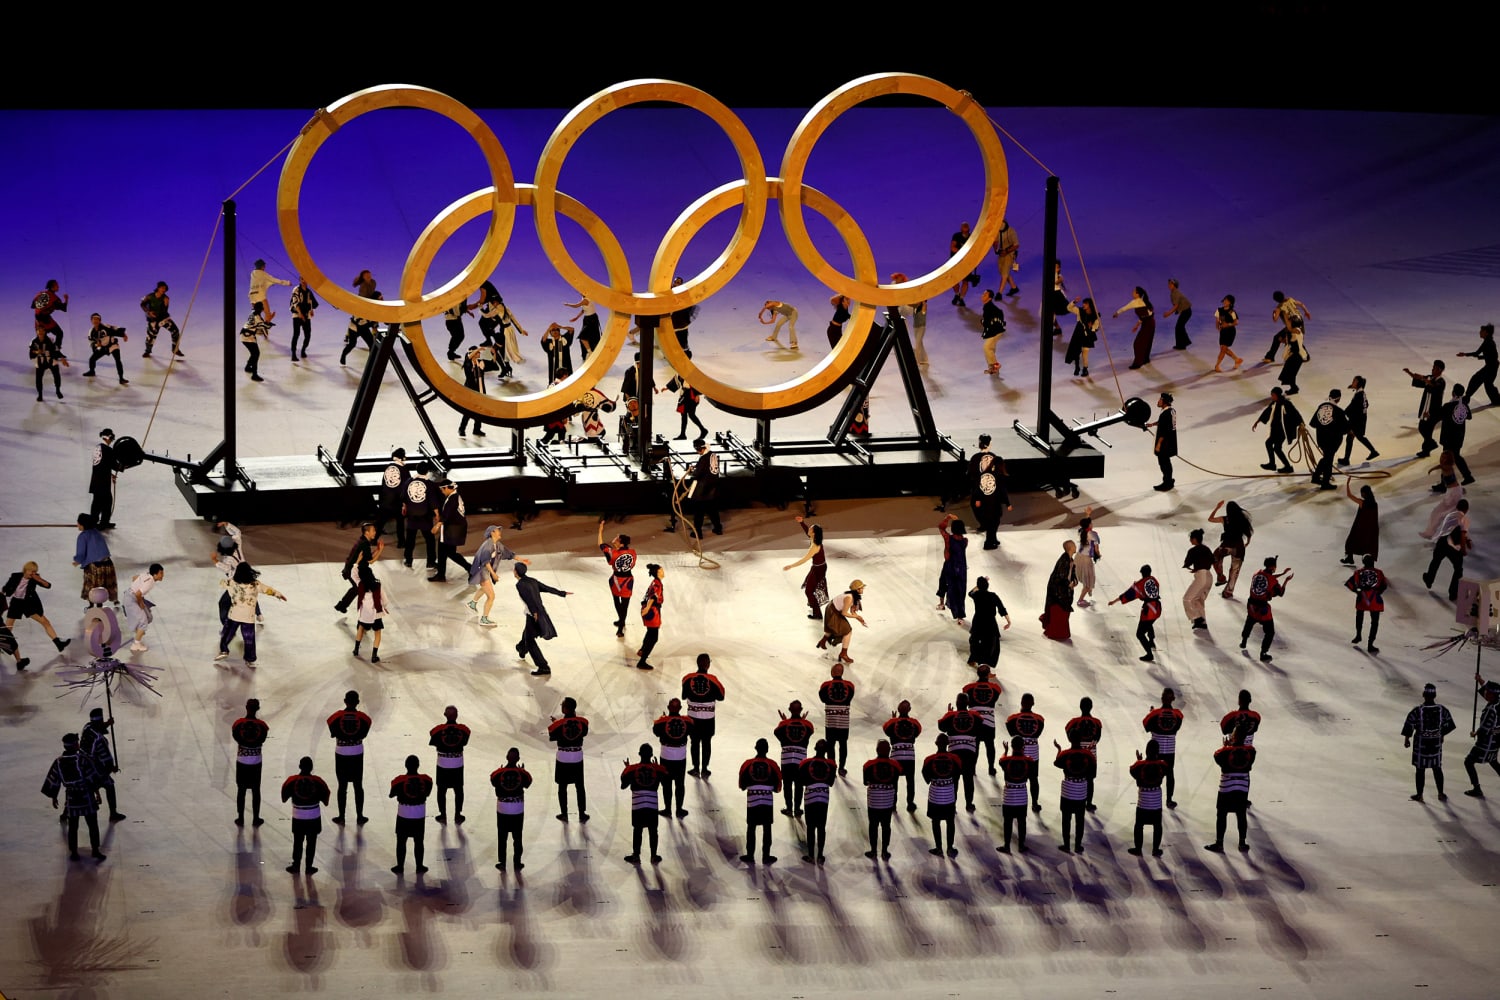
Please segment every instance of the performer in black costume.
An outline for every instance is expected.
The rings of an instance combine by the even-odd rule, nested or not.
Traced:
[[[563,597],[570,596],[572,592],[559,590],[528,576],[528,568],[525,563],[517,561],[513,566],[517,591],[525,607],[526,621],[522,637],[515,648],[523,660],[529,655],[535,667],[531,673],[537,676],[550,675],[550,667],[538,644],[538,640],[551,640],[558,634],[540,596],[543,592]]]
[[[1324,490],[1336,489],[1331,480],[1336,453],[1340,444],[1345,442],[1349,433],[1349,425],[1346,413],[1340,407],[1341,391],[1335,388],[1330,390],[1327,400],[1314,410],[1311,420],[1312,428],[1321,456],[1311,479]]]
[[[127,817],[118,810],[114,776],[119,771],[110,742],[109,730],[114,724],[113,717],[105,721],[103,709],[96,707],[90,710],[90,720],[80,734],[80,751],[91,758],[99,775],[101,787],[105,795],[109,810],[108,818],[111,823],[123,820]]]
[[[1411,379],[1411,386],[1422,389],[1418,412],[1418,429],[1423,444],[1416,457],[1424,458],[1437,448],[1437,443],[1433,438],[1432,433],[1439,423],[1440,411],[1445,399],[1446,383],[1444,378],[1445,364],[1441,359],[1435,359],[1429,375],[1421,375],[1407,368],[1402,369]]]
[[[125,379],[119,345],[129,339],[124,328],[103,324],[100,313],[93,313],[90,318],[91,324],[88,334],[91,351],[86,372],[83,377],[96,377],[95,367],[98,361],[112,354],[117,370],[119,384],[128,385],[129,381]]]
[[[1349,387],[1353,391],[1350,400],[1344,411],[1348,426],[1344,455],[1336,463],[1341,466],[1349,465],[1354,441],[1358,440],[1368,450],[1367,461],[1377,458],[1380,454],[1366,437],[1368,417],[1368,399],[1366,391],[1366,381],[1364,377],[1355,375]]]
[[[1162,482],[1154,487],[1157,492],[1171,491],[1175,484],[1171,459],[1177,455],[1177,424],[1175,411],[1172,406],[1174,399],[1170,393],[1162,392],[1157,405],[1161,411],[1157,420],[1146,426],[1156,428],[1154,450],[1162,476]]]
[[[970,458],[968,466],[968,481],[970,489],[971,507],[981,528],[985,533],[984,548],[988,551],[999,547],[996,533],[1005,511],[1013,509],[1005,488],[1005,467],[1003,459],[990,452],[991,436],[983,433],[978,439],[978,451]]]
[[[1478,779],[1476,764],[1487,763],[1500,775],[1500,726],[1500,682],[1486,681],[1476,672],[1474,680],[1485,703],[1485,708],[1479,719],[1477,728],[1470,734],[1476,741],[1463,762],[1471,783],[1471,788],[1465,791],[1465,795],[1476,798],[1485,798]]]
[[[1471,352],[1458,352],[1458,357],[1470,357],[1480,359],[1483,363],[1482,368],[1471,377],[1465,392],[1465,402],[1472,407],[1473,396],[1483,386],[1491,406],[1500,405],[1500,394],[1495,387],[1495,380],[1500,371],[1500,353],[1494,339],[1494,324],[1486,323],[1479,328],[1481,342],[1478,348]]]
[[[392,450],[390,462],[383,471],[379,489],[377,533],[384,535],[387,521],[395,518],[398,548],[405,550],[407,538],[404,518],[401,511],[411,473],[405,464],[406,452],[404,448],[398,447]]]
[[[1297,441],[1297,432],[1303,421],[1300,414],[1289,400],[1285,399],[1281,386],[1272,387],[1270,401],[1252,426],[1252,430],[1265,422],[1269,427],[1269,434],[1265,444],[1268,460],[1261,468],[1282,473],[1291,473],[1293,469],[1284,451],[1284,444]]]
[[[87,825],[93,858],[99,861],[106,860],[106,855],[100,852],[99,832],[97,819],[98,805],[98,790],[102,783],[102,779],[90,758],[80,750],[78,734],[68,733],[63,736],[64,752],[52,763],[40,792],[52,800],[53,807],[57,809],[59,792],[65,793],[66,803],[60,818],[67,823],[67,835],[70,860],[78,860],[78,821],[81,816]]]
[[[1411,761],[1415,771],[1415,793],[1410,797],[1412,801],[1423,802],[1426,770],[1432,770],[1439,800],[1446,801],[1442,763],[1443,738],[1457,727],[1446,707],[1435,702],[1436,686],[1428,682],[1423,689],[1423,702],[1408,713],[1401,731],[1405,747],[1412,749]],[[1413,736],[1417,741],[1413,748]]]
[[[94,449],[88,489],[91,496],[90,514],[95,518],[96,526],[99,530],[107,530],[116,527],[111,519],[114,504],[113,491],[117,476],[113,449],[114,433],[109,427],[99,432],[100,442]]]

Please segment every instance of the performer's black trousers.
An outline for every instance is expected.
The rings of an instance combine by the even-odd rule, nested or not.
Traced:
[[[1143,847],[1144,828],[1149,825],[1153,828],[1153,837],[1152,848],[1153,852],[1159,851],[1162,837],[1162,810],[1158,808],[1150,810],[1137,808],[1135,816],[1134,831],[1134,847],[1139,851]]]
[[[84,820],[88,830],[92,853],[99,853],[100,840],[97,811],[90,811],[81,816],[73,815],[67,817],[67,840],[70,854],[78,854],[78,826],[80,817]]]

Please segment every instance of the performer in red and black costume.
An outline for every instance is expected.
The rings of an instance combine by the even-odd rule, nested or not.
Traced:
[[[250,794],[252,802],[252,826],[261,826],[264,822],[260,814],[262,765],[262,748],[269,734],[269,725],[257,716],[260,706],[260,700],[252,698],[245,703],[245,716],[238,719],[231,725],[231,732],[236,745],[236,766],[237,812],[236,825],[243,827],[246,792]]]
[[[1038,761],[1027,754],[1027,745],[1024,737],[1017,735],[1010,740],[1011,752],[1000,759],[999,765],[1004,781],[1002,804],[1002,814],[1004,826],[1004,843],[996,848],[998,852],[1011,854],[1012,835],[1014,831],[1020,853],[1026,853],[1027,799],[1028,784],[1035,790],[1038,780]]]
[[[949,738],[941,732],[936,739],[937,751],[924,759],[921,770],[922,776],[928,786],[927,815],[930,819],[935,846],[928,852],[940,857],[944,855],[942,829],[946,825],[948,847],[945,854],[950,857],[956,857],[958,853],[954,840],[957,790],[957,784],[963,773],[964,763],[960,758],[949,751]]]
[[[472,735],[468,726],[457,723],[458,709],[451,705],[444,709],[445,722],[433,727],[429,732],[429,745],[437,751],[437,779],[436,783],[438,811],[436,819],[440,823],[447,823],[446,803],[448,789],[453,790],[455,822],[461,825],[465,819],[463,812],[464,794],[464,750]]]
[[[967,696],[961,692],[938,722],[939,731],[948,736],[947,752],[959,758],[963,765],[962,782],[967,812],[974,812],[974,778],[978,752],[977,739],[983,721],[979,714],[970,710]]]
[[[893,757],[901,767],[907,786],[906,811],[916,811],[914,785],[916,768],[915,753],[915,744],[922,731],[922,724],[910,715],[911,706],[909,700],[902,700],[891,718],[883,723],[882,730],[891,743]]]
[[[568,785],[577,785],[579,821],[586,823],[589,818],[586,808],[586,791],[583,778],[583,742],[589,731],[588,719],[577,715],[577,701],[571,697],[565,697],[560,704],[562,718],[552,717],[548,730],[548,740],[557,744],[555,770],[555,779],[558,789],[559,812],[557,819],[568,822]]]
[[[1384,573],[1375,566],[1376,557],[1370,553],[1363,556],[1363,566],[1346,581],[1345,587],[1355,593],[1355,606],[1356,634],[1350,644],[1359,645],[1363,638],[1364,615],[1368,612],[1370,616],[1370,630],[1366,650],[1372,654],[1380,651],[1375,645],[1381,614],[1384,610],[1383,594],[1389,585]]]
[[[1246,814],[1250,784],[1250,772],[1256,758],[1256,748],[1245,744],[1243,728],[1237,729],[1214,754],[1214,761],[1221,771],[1221,777],[1216,809],[1216,840],[1205,846],[1207,850],[1222,854],[1228,814],[1232,813],[1236,816],[1238,829],[1238,847],[1241,852],[1250,850],[1246,839],[1247,821]]]
[[[755,864],[756,828],[763,828],[762,864],[771,865],[777,860],[771,853],[774,795],[781,790],[783,777],[777,764],[768,758],[769,742],[762,737],[755,744],[756,756],[745,761],[739,771],[739,787],[747,794],[747,824],[746,853],[739,859],[749,866]]]
[[[870,849],[864,855],[873,860],[876,856],[878,836],[881,860],[889,860],[891,855],[889,850],[892,820],[895,804],[896,790],[901,774],[900,766],[890,757],[890,743],[882,738],[876,744],[876,757],[865,762],[862,771],[863,782],[866,788],[868,827]]]
[[[498,845],[496,869],[505,872],[507,837],[512,841],[514,867],[518,871],[525,867],[522,861],[525,791],[532,785],[532,775],[521,765],[518,747],[512,747],[507,750],[506,764],[490,773],[490,781],[496,795]]]
[[[1030,786],[1033,810],[1040,813],[1038,768],[1039,756],[1038,740],[1045,727],[1045,718],[1033,711],[1034,698],[1029,692],[1022,695],[1020,711],[1009,716],[1006,721],[1008,735],[1021,738],[1024,754],[1033,764],[1031,771]]]
[[[91,758],[80,751],[78,735],[70,732],[63,736],[64,752],[52,763],[40,791],[52,800],[53,807],[57,809],[59,792],[65,793],[65,803],[60,819],[66,822],[70,860],[79,860],[77,838],[79,817],[84,818],[89,834],[93,859],[100,861],[106,860],[106,855],[101,853],[97,818],[98,806],[98,791],[103,781]]]
[[[817,740],[813,756],[804,760],[799,768],[798,780],[803,789],[806,815],[807,851],[803,856],[803,862],[821,864],[825,863],[826,824],[831,785],[837,777],[837,767],[829,754],[830,749],[827,740]]]
[[[1097,760],[1095,754],[1082,746],[1079,731],[1068,731],[1070,746],[1065,751],[1055,739],[1054,746],[1058,751],[1054,764],[1063,771],[1060,798],[1063,840],[1059,850],[1070,854],[1070,843],[1078,855],[1084,853],[1082,843],[1085,809],[1090,788],[1097,773]],[[1070,841],[1070,822],[1075,833]]]
[[[977,667],[978,679],[964,686],[962,692],[968,698],[970,710],[979,716],[981,725],[976,735],[977,743],[985,748],[989,775],[996,775],[995,733],[995,712],[1004,689],[991,677],[991,665],[981,663]]]
[[[681,714],[682,704],[680,699],[674,698],[669,701],[666,714],[657,718],[653,725],[653,732],[660,742],[660,763],[669,778],[664,782],[665,798],[660,815],[669,817],[672,813],[673,790],[675,786],[677,803],[676,816],[680,818],[688,815],[684,799],[687,747],[695,725],[694,720]]]
[[[1245,649],[1252,630],[1257,623],[1262,626],[1262,639],[1259,659],[1263,662],[1269,662],[1272,658],[1269,650],[1275,634],[1273,612],[1270,603],[1272,599],[1285,593],[1285,585],[1294,577],[1290,569],[1279,574],[1275,572],[1278,564],[1276,556],[1266,557],[1263,569],[1254,575],[1247,603],[1247,616],[1242,632],[1241,649]]]
[[[783,790],[785,805],[781,813],[790,816],[803,816],[803,790],[799,780],[800,766],[806,758],[808,747],[815,730],[814,725],[802,715],[803,707],[799,699],[790,703],[787,712],[778,712],[781,721],[774,727],[773,735],[781,746],[780,766],[784,783]]]
[[[335,824],[344,825],[348,790],[352,786],[354,791],[357,822],[362,825],[369,821],[363,812],[364,797],[363,780],[364,750],[363,741],[372,728],[372,718],[357,709],[360,699],[357,691],[351,690],[344,695],[345,708],[329,716],[327,722],[329,733],[336,741],[335,753],[338,813],[332,820]],[[286,791],[285,787],[282,794],[285,800]]]
[[[1137,784],[1138,796],[1134,827],[1134,846],[1126,850],[1131,855],[1140,856],[1142,852],[1145,825],[1153,826],[1152,856],[1161,857],[1162,821],[1162,782],[1170,773],[1170,765],[1161,758],[1158,741],[1150,738],[1147,743],[1144,756],[1137,750],[1136,761],[1130,768],[1130,775]]]
[[[1161,617],[1162,609],[1160,586],[1149,564],[1140,566],[1140,578],[1110,604],[1125,603],[1138,599],[1142,601],[1136,637],[1144,649],[1144,655],[1138,658],[1144,662],[1154,662],[1155,637],[1154,622]]]
[[[1238,708],[1223,715],[1220,724],[1221,733],[1226,737],[1232,735],[1237,727],[1242,729],[1244,737],[1243,741],[1246,746],[1253,745],[1255,735],[1261,723],[1261,715],[1250,708],[1252,697],[1250,691],[1241,689],[1238,693]]]
[[[403,874],[408,840],[411,841],[415,870],[419,875],[429,870],[423,863],[425,832],[426,802],[433,790],[434,782],[430,776],[419,772],[420,760],[415,754],[405,758],[405,773],[391,780],[389,797],[397,799],[396,838],[396,863],[390,871],[398,875]]]
[[[651,744],[645,742],[639,746],[639,762],[633,764],[627,760],[620,779],[620,788],[632,793],[632,853],[624,858],[627,863],[639,865],[643,832],[649,833],[650,859],[652,864],[659,864],[662,859],[658,852],[658,821],[659,789],[671,780],[666,769],[654,761]]]
[[[650,581],[646,594],[641,603],[641,615],[645,633],[642,645],[638,652],[637,669],[648,670],[654,669],[647,659],[657,643],[662,622],[662,609],[664,602],[664,568],[656,564],[648,564],[646,568]]]
[[[825,736],[832,746],[838,746],[839,775],[844,776],[846,772],[850,715],[850,707],[855,690],[853,683],[843,679],[844,667],[841,662],[835,662],[830,669],[831,678],[820,685],[819,698],[825,707]]]
[[[609,585],[616,615],[616,638],[623,638],[626,618],[633,593],[634,580],[633,571],[637,561],[637,552],[631,545],[630,536],[622,533],[605,542],[603,535],[605,521],[600,520],[598,532],[598,546],[610,568]]]
[[[1175,700],[1175,690],[1168,687],[1163,689],[1161,697],[1161,706],[1150,709],[1142,724],[1145,731],[1157,742],[1160,756],[1166,765],[1166,807],[1175,808],[1177,804],[1174,799],[1175,785],[1175,738],[1182,725],[1183,713],[1173,707]]]
[[[54,311],[68,311],[68,294],[59,292],[59,283],[54,278],[46,282],[44,289],[35,296],[32,304],[34,311],[34,325],[38,335],[51,338],[60,353],[64,332],[53,316]]]
[[[1102,722],[1092,715],[1093,700],[1087,696],[1080,699],[1080,714],[1067,722],[1064,730],[1071,743],[1076,735],[1080,747],[1097,758],[1097,745],[1102,736]],[[1094,776],[1090,775],[1087,782],[1085,809],[1089,812],[1094,812]]]
[[[330,790],[322,778],[312,773],[313,759],[305,755],[299,761],[299,772],[288,777],[282,785],[281,800],[292,804],[292,862],[285,870],[295,875],[303,859],[305,846],[305,874],[310,875],[316,874],[318,870],[313,864],[317,837],[321,830],[321,806],[330,803]]]
[[[819,524],[810,524],[799,514],[795,519],[809,540],[809,548],[800,559],[783,567],[783,571],[788,571],[810,560],[811,564],[802,584],[805,597],[810,610],[809,619],[818,620],[823,618],[823,607],[828,601],[826,552],[823,543],[823,530]]]
[[[725,699],[725,689],[717,677],[710,672],[711,656],[705,652],[698,655],[695,672],[685,675],[682,681],[681,697],[686,701],[688,716],[694,721],[690,736],[690,754],[692,766],[687,773],[693,776],[707,778],[712,773],[709,769],[715,727],[716,703]]]

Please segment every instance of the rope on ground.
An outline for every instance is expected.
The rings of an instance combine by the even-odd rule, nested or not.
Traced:
[[[1304,476],[1315,469],[1322,456],[1312,436],[1304,425],[1299,427],[1296,440],[1292,442],[1287,454],[1289,465],[1294,465],[1300,461],[1306,465],[1308,472],[1265,472],[1254,474],[1228,473],[1203,467],[1180,455],[1174,457],[1193,468],[1210,475],[1233,479],[1278,479],[1290,476]],[[1348,478],[1377,480],[1390,478],[1393,474],[1390,469],[1376,469],[1361,471],[1335,470],[1334,474]]]
[[[675,476],[670,457],[663,463],[669,483],[669,496],[675,522],[678,526],[679,535],[685,534],[688,545],[698,560],[699,568],[719,569],[721,564],[703,554],[699,533],[689,528],[688,519],[683,509],[682,503],[687,490],[688,478]]]

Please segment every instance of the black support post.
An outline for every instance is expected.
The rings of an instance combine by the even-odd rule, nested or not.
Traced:
[[[233,198],[223,202],[224,223],[223,276],[223,376],[224,380],[223,403],[224,438],[223,443],[224,483],[226,488],[232,488],[236,478],[237,457],[236,436],[237,419],[236,406],[236,345],[238,325],[236,321],[236,262],[237,246],[236,223],[236,206]]]
[[[1059,178],[1050,175],[1046,180],[1042,285],[1043,295],[1039,335],[1037,435],[1044,443],[1050,440],[1052,377],[1053,360],[1053,328],[1056,318],[1053,303],[1053,285],[1057,262],[1057,232],[1059,197]]]

